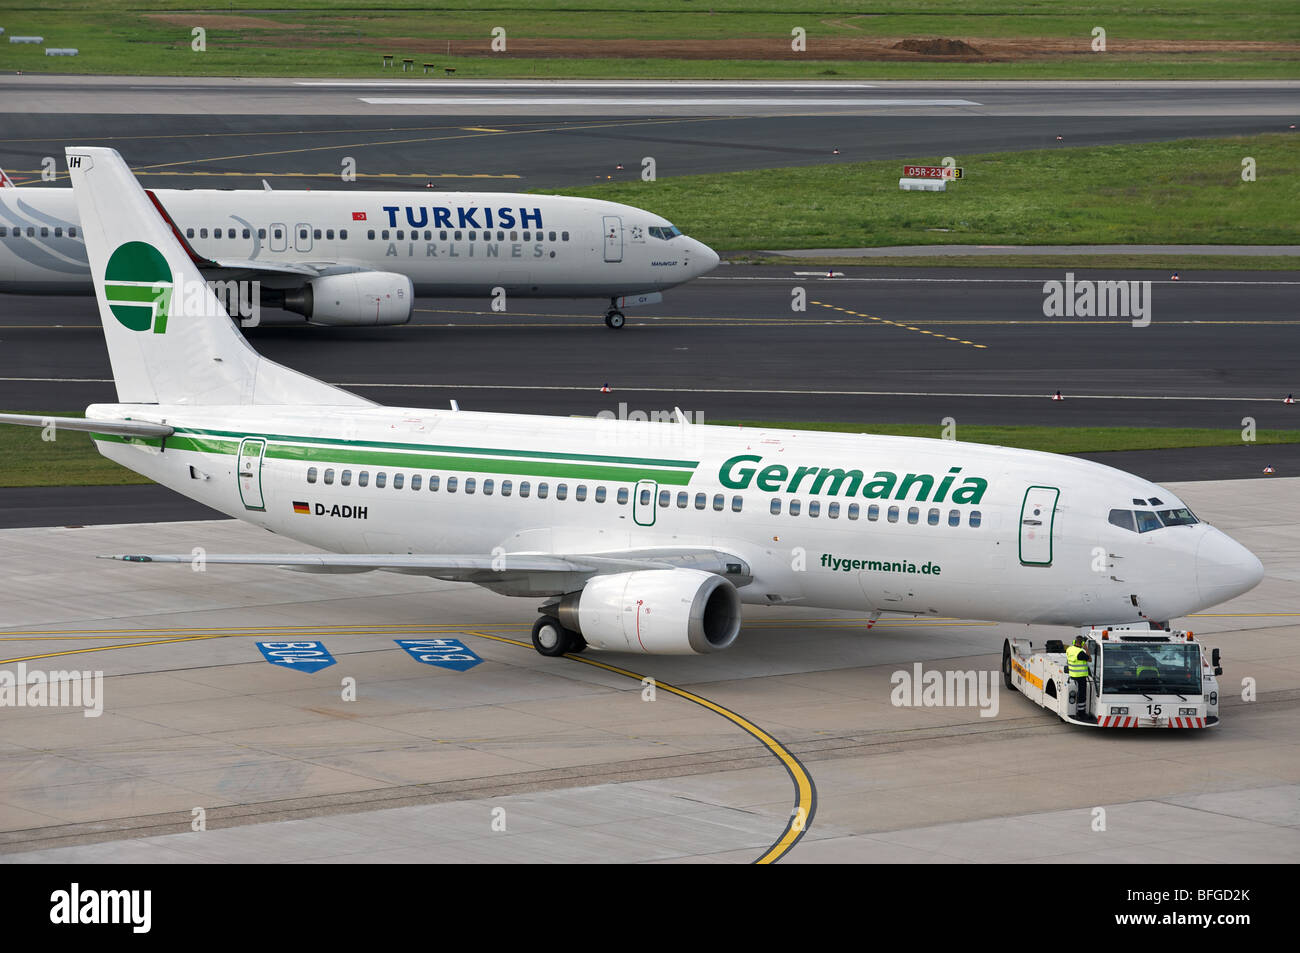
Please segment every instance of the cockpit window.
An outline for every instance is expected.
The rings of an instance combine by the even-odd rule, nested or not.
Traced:
[[[1133,511],[1113,508],[1109,513],[1109,522],[1113,525],[1130,531],[1143,533],[1171,526],[1196,524],[1200,520],[1185,506],[1153,512],[1144,510]]]
[[[683,234],[679,229],[674,226],[670,225],[665,227],[655,226],[649,226],[648,231],[651,236],[663,240],[669,240]]]
[[[1164,526],[1190,525],[1200,522],[1188,508],[1176,508],[1156,511]]]
[[[1144,533],[1162,528],[1161,522],[1154,512],[1140,510],[1135,512],[1139,533]]]
[[[1112,509],[1109,514],[1109,522],[1114,525],[1132,532],[1137,532],[1132,510],[1116,509]]]

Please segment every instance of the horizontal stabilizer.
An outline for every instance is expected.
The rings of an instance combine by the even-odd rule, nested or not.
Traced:
[[[0,414],[0,424],[9,424],[34,427],[42,427],[54,426],[57,430],[61,430],[108,434],[119,436],[162,437],[170,436],[175,431],[171,426],[150,422],[125,419],[119,420],[97,420],[82,418],[30,415]]]

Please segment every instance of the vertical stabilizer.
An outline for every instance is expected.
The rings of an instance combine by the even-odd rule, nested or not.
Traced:
[[[68,167],[118,395],[121,402],[207,405],[291,404],[368,406],[371,402],[263,358],[249,345],[116,150],[99,147],[67,147]]]

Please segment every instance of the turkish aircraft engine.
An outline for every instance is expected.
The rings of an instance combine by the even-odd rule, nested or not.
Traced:
[[[298,289],[285,291],[283,307],[289,311],[303,315],[313,324],[332,326],[357,326],[398,325],[408,323],[412,312],[414,299],[412,282],[408,277],[394,273],[374,272],[358,272],[314,278]]]

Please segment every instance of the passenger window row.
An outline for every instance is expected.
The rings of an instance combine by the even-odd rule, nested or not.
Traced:
[[[709,494],[697,491],[694,495],[693,505],[696,510],[705,510],[709,505]],[[658,496],[658,505],[662,508],[667,508],[673,504],[673,491],[667,490],[660,490]],[[676,507],[680,509],[686,509],[691,502],[691,494],[685,491],[677,491],[676,496]],[[712,510],[721,511],[726,508],[726,498],[724,494],[714,494],[712,498]],[[736,495],[731,498],[731,511],[736,512],[741,512],[743,507],[743,497]],[[648,505],[649,501],[648,496],[649,492],[648,488],[642,491],[644,496],[643,503]]]
[[[790,499],[787,505],[782,498],[771,498],[769,512],[773,515],[780,515],[784,509],[791,517],[805,514],[812,519],[822,516],[823,502],[818,500],[809,500],[805,509],[800,499]],[[944,515],[939,507],[930,507],[925,516],[926,525],[937,526],[944,522]],[[842,511],[840,501],[831,501],[825,505],[825,516],[830,519],[839,519]],[[862,514],[862,506],[855,502],[847,504],[843,511],[848,520],[858,520]],[[951,527],[959,527],[962,523],[961,510],[949,509],[946,515],[946,524]],[[906,521],[910,526],[921,523],[921,508],[913,506],[906,510]],[[885,513],[886,522],[898,523],[903,512],[899,506],[889,506]],[[879,521],[881,514],[881,505],[870,504],[865,507],[867,521]],[[971,510],[968,515],[967,524],[971,527],[979,527],[982,522],[982,513],[978,510]]]
[[[406,229],[389,230],[385,229],[376,232],[373,228],[367,231],[367,240],[375,240],[378,233],[379,240],[389,241],[391,233],[394,240],[433,241],[433,230],[410,230],[408,239]],[[508,240],[512,242],[555,241],[569,242],[571,234],[567,231],[558,232],[524,231],[521,240],[517,231],[510,231]],[[454,240],[459,241],[467,237],[470,242],[480,240],[478,231],[440,230],[437,239],[441,241]],[[507,241],[506,232],[502,231],[495,232],[495,240],[491,231],[485,230],[481,232],[481,240],[487,242],[493,241],[502,242]]]
[[[223,233],[223,228],[213,228],[210,233],[208,228],[200,228],[188,227],[186,231],[186,237],[190,239],[197,237],[201,239],[208,239],[210,234],[213,239],[223,239]],[[313,237],[318,240],[323,237],[327,240],[334,240],[336,233],[334,229],[317,229],[312,230]],[[237,230],[233,228],[225,228],[224,237],[228,239],[235,239],[237,235]],[[246,239],[252,239],[252,230],[244,227],[239,233],[239,237]],[[268,230],[264,227],[258,227],[257,232],[257,237],[262,240],[266,239]],[[337,232],[339,240],[348,240],[348,232],[345,228]],[[305,240],[308,234],[308,229],[299,229],[299,238]],[[274,236],[277,240],[283,237],[283,230],[276,227]]]
[[[422,474],[395,473],[376,471],[373,475],[373,487],[382,488],[421,490],[426,484],[429,491],[491,495],[549,498],[553,489],[555,500],[569,499],[571,486],[567,483],[531,482],[505,479],[428,475],[427,482]],[[367,487],[371,485],[372,473],[367,470],[356,471],[312,466],[306,470],[306,483],[315,484]],[[608,488],[602,485],[591,488],[586,484],[578,484],[572,487],[573,500],[586,501],[589,497],[599,504],[608,500]],[[701,511],[710,507],[715,511],[723,511],[728,506],[725,494],[713,494],[711,501],[708,493],[698,492],[693,497],[694,508]],[[632,496],[628,487],[617,487],[615,493],[616,504],[626,505]],[[667,508],[673,505],[673,490],[660,490],[657,505]],[[676,506],[684,510],[692,503],[691,494],[680,490],[676,495]],[[652,490],[643,487],[640,492],[640,506],[651,506],[654,501]],[[730,498],[730,510],[741,513],[744,499],[737,495]]]
[[[537,498],[545,499],[551,496],[552,485],[547,482],[516,481],[504,479],[448,476],[444,478],[437,474],[430,474],[427,479],[428,491],[473,494],[511,496],[517,493],[519,497],[528,498],[535,493]],[[350,486],[354,484],[362,488],[371,485],[371,473],[367,469],[355,472],[349,469],[326,468],[322,471],[313,465],[307,469],[306,483],[316,484]],[[423,475],[398,473],[389,474],[386,470],[373,473],[373,485],[377,488],[409,489],[418,492],[427,484]],[[609,493],[605,486],[599,485],[591,489],[591,498],[598,503],[605,503]],[[554,498],[561,501],[569,498],[570,486],[566,483],[554,484]],[[573,499],[585,502],[589,497],[589,487],[584,483],[573,487]],[[629,490],[625,487],[617,489],[616,498],[618,504],[625,505],[629,499]]]
[[[46,238],[51,237],[51,228],[47,226],[27,226],[25,230],[26,237],[38,237]],[[7,226],[0,226],[0,238],[8,237],[19,238],[24,237],[24,228],[16,225],[11,228]],[[69,226],[66,231],[67,238],[75,238],[79,235],[76,226]],[[61,226],[54,226],[53,231],[53,237],[59,238],[64,237],[65,229]]]

